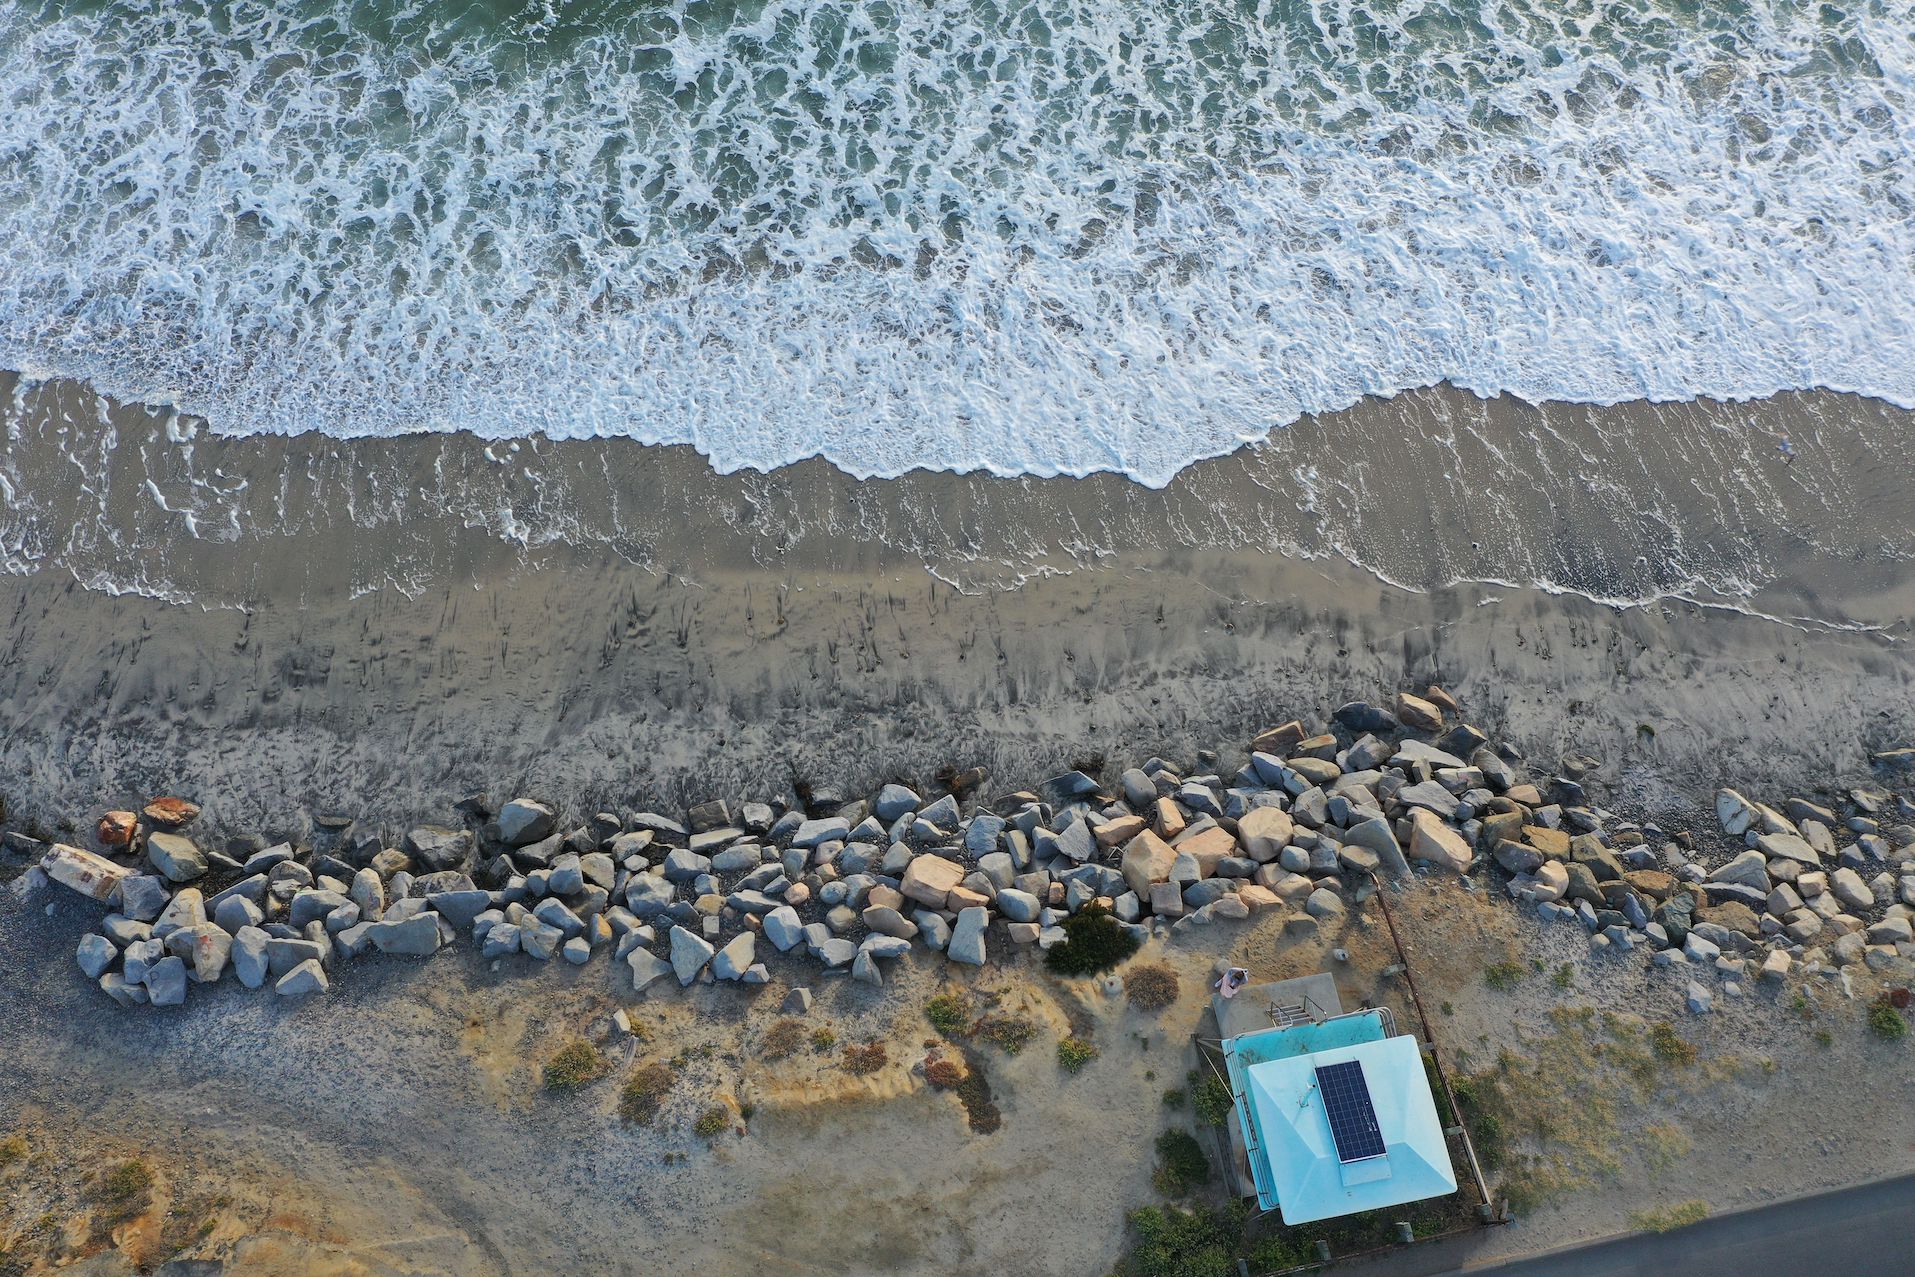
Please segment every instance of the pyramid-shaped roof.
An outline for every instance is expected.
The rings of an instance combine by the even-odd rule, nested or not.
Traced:
[[[1397,1036],[1254,1064],[1244,1070],[1245,1094],[1254,1127],[1254,1157],[1265,1161],[1257,1176],[1259,1189],[1268,1188],[1286,1223],[1291,1225],[1449,1194],[1458,1188],[1416,1039]],[[1383,1155],[1341,1162],[1317,1069],[1353,1061],[1361,1067],[1384,1148]]]

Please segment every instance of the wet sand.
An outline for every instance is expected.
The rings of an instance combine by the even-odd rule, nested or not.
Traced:
[[[1277,432],[1265,447],[1194,467],[1162,493],[1114,477],[1043,482],[929,474],[864,485],[819,462],[768,475],[713,476],[695,453],[606,443],[490,445],[463,436],[354,441],[238,439],[56,384],[13,387],[0,470],[8,486],[0,639],[0,792],[19,815],[51,824],[157,788],[191,792],[220,825],[294,833],[312,808],[341,808],[394,827],[441,812],[466,789],[536,791],[571,806],[627,806],[783,790],[795,779],[850,787],[975,763],[1018,785],[1085,758],[1135,759],[1241,738],[1272,719],[1438,680],[1538,758],[1572,744],[1663,787],[1706,790],[1728,776],[1753,784],[1809,763],[1816,784],[1867,776],[1869,751],[1910,743],[1915,534],[1911,415],[1840,395],[1791,396],[1758,404],[1535,408],[1444,391],[1402,396]],[[1785,431],[1800,453],[1791,466],[1767,454]]]

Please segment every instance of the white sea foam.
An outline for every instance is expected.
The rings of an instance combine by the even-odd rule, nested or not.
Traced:
[[[1542,2],[1449,8],[1419,1],[1167,5],[1099,0],[891,5],[822,0],[670,7],[550,49],[437,31],[425,13],[412,43],[376,40],[333,13],[153,2],[74,14],[0,1],[0,364],[83,376],[111,393],[203,413],[223,432],[612,436],[694,445],[724,472],[822,456],[860,476],[921,467],[1041,475],[1117,470],[1152,485],[1302,415],[1445,380],[1480,393],[1593,402],[1760,396],[1790,388],[1843,388],[1915,407],[1915,7]]]

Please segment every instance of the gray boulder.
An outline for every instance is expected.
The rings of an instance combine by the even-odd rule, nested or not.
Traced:
[[[711,961],[711,971],[717,980],[738,981],[755,960],[755,934],[748,931],[739,934],[726,944]]]
[[[119,950],[104,936],[94,932],[82,936],[78,945],[76,957],[81,970],[90,978],[97,980],[107,972],[119,959]]]
[[[119,912],[127,918],[142,922],[152,922],[157,919],[169,901],[169,889],[164,878],[148,875],[126,877],[121,883]]]
[[[308,959],[293,967],[275,983],[275,993],[285,996],[301,996],[326,993],[329,989],[329,979],[318,960]]]
[[[567,937],[561,929],[551,925],[528,913],[522,916],[519,924],[519,943],[521,951],[539,961],[550,961]]]
[[[873,811],[879,820],[888,826],[903,816],[917,810],[922,804],[921,797],[914,791],[899,784],[887,784],[880,791],[873,804]]]
[[[200,925],[207,921],[204,898],[198,889],[187,887],[176,894],[153,924],[152,934],[156,938],[162,938],[181,928]]]
[[[187,966],[189,976],[197,983],[216,983],[227,967],[233,938],[223,929],[211,922],[170,932],[165,941],[167,952],[182,959]]]
[[[1410,870],[1404,853],[1388,821],[1379,817],[1373,817],[1352,826],[1344,837],[1344,844],[1367,849],[1377,855],[1382,872],[1393,877],[1402,878],[1409,876]]]
[[[191,882],[203,876],[209,868],[208,859],[190,839],[178,834],[155,831],[147,836],[147,858],[165,878],[176,883]]]
[[[470,831],[425,826],[410,830],[404,838],[404,848],[416,866],[427,872],[460,871],[469,863],[473,850],[473,839]]]
[[[423,912],[400,921],[383,921],[371,924],[366,934],[372,945],[383,953],[400,956],[428,956],[439,950],[441,939],[438,916],[430,912]]]
[[[521,929],[519,925],[508,922],[497,922],[488,929],[480,943],[481,956],[487,960],[501,958],[521,951]]]
[[[122,1008],[148,1004],[148,994],[143,985],[128,983],[121,974],[116,972],[106,972],[98,979],[101,989]]]
[[[765,936],[781,952],[788,952],[804,941],[803,922],[795,909],[789,906],[781,906],[764,915],[763,922]]]
[[[268,973],[268,935],[256,926],[242,927],[236,934],[229,958],[235,974],[242,986],[249,989],[258,989],[265,983]]]
[[[668,879],[648,873],[634,875],[627,885],[625,895],[626,906],[640,921],[653,918],[668,908],[675,898],[675,887]]]
[[[683,927],[673,925],[669,934],[672,969],[682,986],[689,986],[712,959],[715,952],[714,947],[701,937]]]
[[[259,926],[264,919],[263,911],[250,900],[242,896],[229,896],[219,902],[212,915],[215,923],[230,934],[236,935],[242,928]]]
[[[509,847],[518,847],[537,842],[551,835],[556,825],[556,815],[549,806],[529,799],[510,800],[501,809],[496,819],[500,840]]]
[[[853,980],[876,987],[881,987],[883,983],[882,975],[872,955],[868,951],[860,950],[854,957],[851,968],[851,976]]]
[[[945,951],[946,957],[953,961],[976,966],[982,966],[987,959],[985,933],[989,920],[989,913],[985,908],[973,906],[960,910]]]
[[[643,993],[659,980],[673,973],[672,966],[646,948],[634,948],[624,959],[630,973],[634,993]]]
[[[187,975],[185,964],[177,956],[165,956],[146,970],[144,982],[151,1004],[155,1006],[177,1006],[183,1004],[186,997]]]

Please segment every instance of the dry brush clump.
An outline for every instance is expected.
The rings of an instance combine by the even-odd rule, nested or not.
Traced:
[[[1175,1002],[1179,993],[1179,981],[1175,971],[1163,963],[1147,963],[1131,967],[1124,975],[1124,987],[1130,1005],[1140,1011],[1153,1012],[1165,1009]]]
[[[645,1126],[655,1119],[676,1077],[674,1070],[663,1062],[652,1062],[634,1069],[621,1091],[619,1109],[621,1118],[628,1123]]]
[[[851,1074],[861,1076],[878,1072],[888,1061],[888,1052],[885,1043],[874,1041],[859,1045],[847,1046],[844,1051],[844,1068]]]
[[[782,1060],[795,1054],[805,1043],[805,1034],[803,1025],[795,1019],[783,1018],[771,1025],[760,1041],[760,1055],[768,1061]]]

